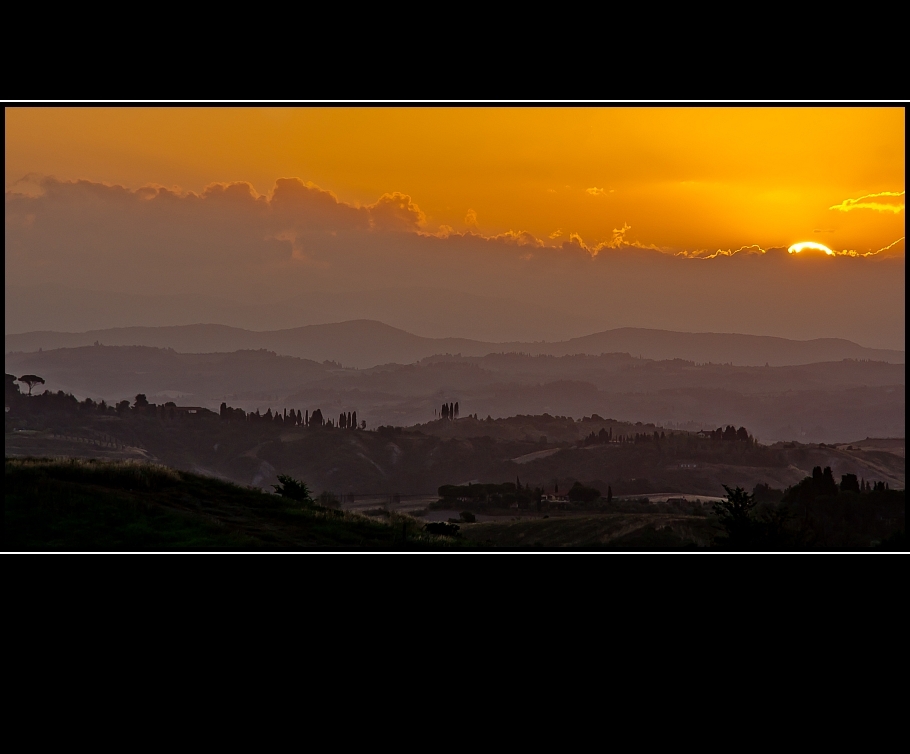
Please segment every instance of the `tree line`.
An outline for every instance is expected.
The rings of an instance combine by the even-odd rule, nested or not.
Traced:
[[[316,409],[310,414],[309,410],[291,409],[284,408],[280,413],[277,409],[273,415],[270,407],[265,414],[260,414],[259,410],[248,413],[239,408],[234,408],[227,406],[226,402],[222,402],[219,413],[222,419],[230,421],[269,422],[285,424],[289,426],[316,427],[334,427],[344,429],[366,429],[366,421],[362,419],[358,427],[357,411],[341,412],[336,419],[324,417],[321,409]]]

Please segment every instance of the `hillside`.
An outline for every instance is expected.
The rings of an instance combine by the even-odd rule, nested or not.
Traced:
[[[733,364],[744,366],[780,366],[857,359],[904,363],[904,351],[866,348],[847,340],[830,338],[801,341],[775,337],[721,333],[690,333],[638,328],[621,328],[563,341],[547,342],[508,341],[496,342],[457,338],[435,338],[421,337],[374,320],[353,320],[260,332],[213,324],[200,324],[165,327],[123,327],[75,333],[47,331],[5,334],[6,353],[90,346],[97,342],[107,346],[147,346],[189,353],[265,349],[284,355],[318,361],[334,361],[349,367],[365,368],[388,363],[408,364],[437,354],[460,354],[464,356],[484,356],[491,353],[516,353],[557,356],[584,354],[625,353],[651,360],[681,359],[701,363]]]
[[[352,410],[370,429],[381,425],[410,426],[434,420],[443,402],[459,400],[461,417],[496,418],[519,415],[600,416],[694,430],[731,424],[747,427],[760,441],[843,442],[858,437],[902,437],[905,432],[905,364],[850,360],[778,367],[748,367],[675,360],[656,361],[623,354],[548,356],[509,353],[480,356],[434,356],[409,365],[391,364],[361,370],[258,350],[198,354],[151,347],[98,345],[5,355],[6,373],[41,375],[47,383],[41,388],[114,403],[144,393],[152,403],[172,402],[218,410],[222,402],[245,411],[321,409],[327,418]]]
[[[15,460],[7,458],[5,464],[3,550],[10,551],[295,550],[375,550],[442,549],[466,546],[457,540],[427,534],[415,519],[396,516],[388,523],[319,506],[300,504],[290,499],[193,474],[142,463],[94,461]]]
[[[455,421],[437,420],[408,429],[383,427],[371,430],[297,426],[279,419],[240,420],[214,413],[169,417],[129,410],[105,409],[54,393],[14,399],[6,418],[5,446],[7,456],[103,455],[110,458],[143,458],[180,469],[270,490],[280,473],[306,480],[318,491],[327,490],[341,496],[434,495],[441,485],[472,481],[499,482],[521,477],[523,483],[550,489],[556,479],[562,486],[578,480],[604,490],[609,483],[616,494],[688,493],[712,496],[721,494],[723,483],[750,488],[761,482],[782,489],[797,482],[817,465],[831,466],[836,474],[853,473],[868,480],[880,480],[902,489],[905,475],[905,460],[897,448],[881,449],[875,443],[856,446],[787,443],[723,442],[652,424],[624,422],[592,415],[579,420],[547,414],[484,420],[465,417]],[[609,434],[613,441],[604,444],[601,432]]]

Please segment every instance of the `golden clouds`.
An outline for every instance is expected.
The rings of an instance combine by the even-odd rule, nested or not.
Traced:
[[[744,246],[734,250],[729,249],[725,250],[719,249],[709,254],[707,250],[686,250],[678,252],[674,255],[680,257],[696,259],[714,259],[720,257],[732,257],[738,254],[753,255],[762,255],[767,253],[767,250],[757,245],[753,244],[752,245]]]
[[[426,216],[408,195],[398,192],[384,194],[373,204],[366,207],[369,212],[371,227],[378,230],[395,231],[414,231],[424,227],[426,223]]]
[[[288,185],[285,197],[291,205],[311,189],[304,203],[310,216],[317,205],[359,227],[364,223],[374,229],[477,228],[476,217],[484,217],[484,233],[495,236],[517,228],[546,240],[556,227],[585,238],[590,248],[635,246],[613,236],[628,221],[640,246],[679,250],[783,246],[820,228],[829,228],[832,248],[878,249],[897,238],[903,195],[871,191],[902,186],[904,170],[904,109],[899,107],[596,107],[389,107],[6,108],[7,188],[28,172],[136,189],[153,184],[202,194],[214,180],[230,186],[245,181],[265,194],[277,176],[304,176],[297,190]]]
[[[839,203],[828,208],[845,212],[860,209],[868,209],[877,211],[898,213],[904,210],[904,199],[905,191],[899,192],[883,192],[865,195],[856,199],[846,199]]]

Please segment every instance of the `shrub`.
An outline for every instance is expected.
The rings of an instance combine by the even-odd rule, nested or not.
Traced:
[[[279,485],[272,485],[276,493],[292,500],[306,504],[312,504],[313,500],[310,496],[310,491],[305,483],[287,475],[278,475]]]

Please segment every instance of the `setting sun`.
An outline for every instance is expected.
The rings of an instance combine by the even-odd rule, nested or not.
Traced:
[[[822,251],[827,255],[834,256],[836,253],[826,246],[816,242],[801,242],[792,245],[788,248],[788,252],[792,254],[795,253],[799,253],[805,250]]]

